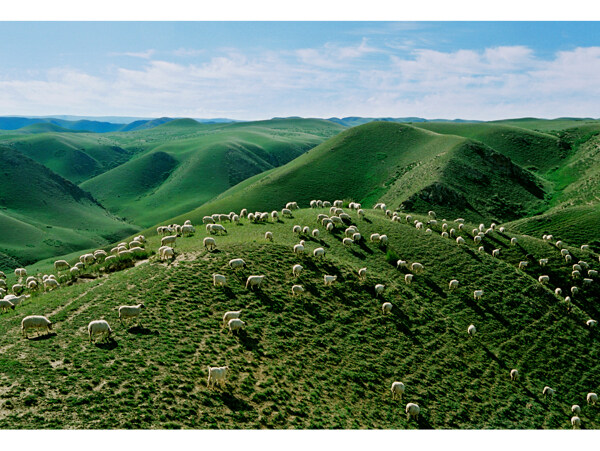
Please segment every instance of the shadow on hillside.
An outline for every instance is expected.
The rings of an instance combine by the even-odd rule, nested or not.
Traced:
[[[350,247],[349,251],[353,256],[361,260],[365,260],[367,256],[362,253],[358,252],[351,248]]]
[[[109,338],[109,339],[103,342],[98,342],[93,344],[98,348],[107,350],[111,350],[114,349],[118,347],[118,345],[117,341],[112,338]]]
[[[260,344],[260,340],[247,334],[246,330],[244,328],[238,332],[237,337],[241,345],[248,351],[255,352],[260,356],[264,354],[261,348]]]
[[[509,369],[507,365],[494,353],[484,344],[480,342],[480,346],[484,351],[486,353],[487,357],[493,360],[502,368],[508,371]]]
[[[370,224],[372,224],[372,221],[365,216],[362,220],[367,223]]]
[[[49,339],[56,336],[57,334],[54,332],[50,332],[50,333],[42,335],[38,335],[34,337],[28,338],[31,341],[41,341]]]
[[[324,322],[325,318],[321,313],[320,309],[321,309],[320,305],[318,303],[310,302],[304,302],[304,311],[314,318],[315,322],[319,323],[320,324]]]
[[[359,248],[368,254],[372,255],[374,252],[367,246],[366,241],[361,239],[358,243]]]
[[[430,429],[434,429],[427,419],[422,416],[421,415],[417,421],[417,422],[419,426],[419,429],[426,429],[424,430]]]
[[[422,279],[423,283],[433,291],[439,296],[444,299],[447,298],[447,293],[431,279],[429,277],[425,276],[421,276],[420,279]]]
[[[421,342],[414,334],[407,325],[410,321],[409,317],[398,309],[392,311],[392,316],[391,314],[390,318],[398,319],[392,324],[394,324],[398,332],[402,333],[405,336],[415,345],[421,346]],[[386,330],[388,325],[390,323],[386,324]]]
[[[252,406],[245,401],[235,397],[235,396],[228,392],[221,392],[220,397],[222,401],[230,410],[234,411],[244,411],[253,410]]]
[[[266,292],[259,288],[260,289],[255,289],[254,293],[256,297],[257,297],[261,304],[267,307],[272,311],[277,312],[282,312],[284,308],[285,304],[282,302],[275,300],[268,296]]]
[[[159,331],[157,330],[154,331],[145,327],[141,325],[135,325],[137,326],[130,327],[127,331],[132,334],[139,335],[160,335]]]

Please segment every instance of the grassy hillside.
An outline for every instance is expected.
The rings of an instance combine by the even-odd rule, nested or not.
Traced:
[[[217,211],[238,210],[242,208],[264,209],[274,205],[281,207],[287,199],[294,199],[304,207],[313,199],[342,198],[353,199],[370,207],[379,200],[385,201],[391,209],[402,208],[414,211],[427,211],[433,207],[443,214],[470,217],[477,221],[482,218],[513,219],[542,208],[544,204],[544,192],[540,181],[528,172],[511,163],[509,159],[478,143],[456,136],[438,134],[408,125],[382,122],[372,122],[341,133],[280,168],[259,175],[231,189],[195,211],[177,218],[183,222],[185,216],[197,221],[204,215]]]
[[[318,144],[328,137],[342,130],[342,126],[318,120],[278,120],[247,123],[217,124],[201,124],[190,119],[182,119],[172,121],[144,132],[136,132],[110,137],[116,140],[122,139],[125,148],[134,149],[136,137],[144,137],[135,157],[116,168],[81,184],[81,188],[91,193],[109,210],[143,226],[149,226],[157,222],[193,209],[247,178],[286,163]]]
[[[0,146],[0,165],[3,181],[0,185],[0,252],[9,256],[23,264],[53,255],[59,255],[67,252],[110,243],[119,237],[134,232],[138,228],[118,220],[98,204],[90,195],[48,169],[14,150]]]
[[[589,118],[563,118],[551,119],[529,118],[519,118],[517,119],[508,119],[488,122],[491,124],[498,124],[509,125],[531,130],[546,132],[553,132],[565,129],[587,125],[600,125],[600,120]]]
[[[294,255],[291,246],[300,238],[292,233],[292,224],[315,226],[315,215],[326,210],[294,211],[294,218],[264,225],[226,225],[229,235],[216,237],[218,249],[210,254],[202,248],[203,228],[193,237],[177,239],[177,260],[163,265],[154,257],[138,266],[32,297],[31,301],[0,317],[1,428],[194,428],[257,428],[485,429],[570,429],[571,404],[580,404],[583,429],[600,428],[600,407],[585,404],[586,393],[600,390],[599,335],[584,326],[588,317],[598,318],[599,281],[586,289],[570,279],[570,271],[554,245],[518,235],[518,246],[509,246],[511,236],[494,232],[483,240],[486,253],[479,253],[469,234],[463,247],[439,235],[441,223],[430,236],[404,223],[393,223],[369,209],[365,221],[355,221],[364,237],[376,232],[389,235],[388,248],[366,241],[344,249],[339,231],[332,235],[322,230],[320,240],[306,239],[309,253],[319,245],[327,250],[325,259]],[[46,314],[54,323],[54,333],[45,339],[27,340],[20,337],[19,322],[28,314]],[[114,342],[90,345],[85,332],[89,320],[106,318],[114,330]],[[141,326],[120,326],[116,307],[140,302],[145,303]],[[220,327],[224,311],[241,309],[246,328],[236,337]],[[230,371],[225,388],[206,388],[207,366],[229,365]],[[426,269],[409,285],[404,284],[404,271],[394,265],[396,258],[422,263]],[[575,283],[583,289],[568,309],[563,298],[553,295],[557,285],[565,290]],[[266,274],[265,286],[254,293],[242,286],[248,274]],[[402,401],[392,401],[389,387],[394,380],[403,381],[407,388]],[[403,408],[410,401],[421,406],[420,420],[407,421]],[[572,254],[598,270],[597,256],[570,247]],[[248,267],[235,273],[226,263],[237,256],[245,259]],[[226,274],[228,287],[213,288],[211,273]],[[291,297],[291,285],[300,282],[307,291],[300,297]],[[541,389],[548,384],[557,392],[552,400],[544,399]],[[292,278],[291,267],[298,262],[305,268],[299,279]],[[355,274],[359,267],[368,267],[367,280],[361,283]],[[331,288],[323,285],[323,274],[339,276]],[[391,315],[382,316],[381,305],[386,300],[394,305]],[[551,283],[545,288],[536,281],[541,273],[550,275]],[[379,300],[374,295],[376,282],[387,286]],[[465,331],[470,324],[476,325],[479,334],[470,339]],[[457,291],[448,290],[448,281],[455,278],[461,282]],[[508,374],[513,367],[519,369],[520,378],[512,383]],[[533,262],[548,256],[550,265],[542,269]],[[526,272],[516,269],[520,260],[531,261]],[[484,289],[482,301],[473,301],[474,289]],[[274,243],[264,241],[265,229],[274,232]],[[152,236],[147,248],[158,249],[158,237]],[[489,256],[494,248],[501,248],[500,259]]]

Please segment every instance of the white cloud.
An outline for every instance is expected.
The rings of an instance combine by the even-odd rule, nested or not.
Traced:
[[[130,52],[110,53],[110,56],[126,56],[136,58],[146,59],[150,59],[155,53],[155,49],[148,49],[148,50],[141,52]]]

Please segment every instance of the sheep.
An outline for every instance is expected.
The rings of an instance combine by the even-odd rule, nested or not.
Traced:
[[[572,267],[573,270],[582,271],[582,269],[581,265],[577,264],[573,264]]]
[[[575,270],[573,271],[572,271],[571,275],[573,279],[581,277],[581,275],[580,271]]]
[[[474,238],[474,242],[475,244],[479,244],[481,242],[482,238],[481,236],[477,235]]]
[[[328,286],[332,285],[335,280],[336,282],[337,276],[335,275],[324,275],[324,283],[327,287]]]
[[[462,223],[458,225],[458,230],[461,231],[464,229],[464,223],[463,225]]]
[[[142,303],[134,306],[120,306],[118,310],[119,314],[119,318],[122,325],[125,319],[126,320],[139,317],[141,313],[141,310],[145,308],[145,305]]]
[[[578,428],[581,426],[581,421],[579,417],[577,416],[573,416],[571,419],[571,423],[573,427],[573,429]]]
[[[448,232],[445,232],[445,231],[441,233],[441,237],[444,238],[449,238],[449,236]]]
[[[582,245],[581,248],[582,251],[589,251],[590,248],[589,245]]]
[[[36,280],[32,280],[27,284],[27,288],[32,291],[37,289],[38,287],[38,281]],[[78,271],[79,271],[78,268],[74,267],[70,269],[70,273],[75,276]],[[73,271],[73,270],[75,270],[75,275]]]
[[[579,415],[581,411],[581,409],[579,405],[572,405],[571,410],[575,415]]]
[[[277,222],[279,215],[277,211],[275,210],[273,210],[270,215],[273,222]]]
[[[365,280],[366,278],[367,268],[365,267],[358,269],[358,275],[361,280]]]
[[[166,260],[170,257],[172,259],[175,255],[174,249],[173,248],[168,246],[164,246],[164,248],[162,248],[162,252],[158,252],[161,260]]]
[[[578,292],[579,291],[578,287],[574,286],[572,287],[571,288],[571,292],[572,296],[575,296]]]
[[[407,261],[399,259],[396,263],[397,268],[406,267],[407,267]]]
[[[428,228],[425,230],[425,233],[429,235],[432,234],[432,229]]]
[[[458,280],[454,279],[449,282],[449,289],[452,290],[458,288],[459,282]]]
[[[459,237],[456,238],[456,242],[458,246],[459,245],[465,244],[465,242],[464,238],[463,238],[459,236]]]
[[[208,366],[208,374],[207,387],[209,387],[212,381],[212,387],[216,384],[225,385],[226,381],[226,374],[229,367],[228,366],[218,367],[212,367]]]
[[[555,246],[560,249],[563,247],[563,242],[559,240],[559,242],[558,240],[555,244]]]
[[[500,253],[500,249],[494,249],[492,252],[492,257],[498,257]]]
[[[386,302],[382,304],[382,310],[384,315],[387,314],[391,313],[392,307],[393,307],[391,303],[390,302]]]
[[[370,235],[370,241],[373,242],[378,242],[380,238],[380,234],[376,233],[374,233]]]
[[[557,297],[562,295],[562,289],[559,287],[555,289],[555,294]]]
[[[85,265],[90,265],[94,263],[95,262],[95,258],[93,253],[86,253],[88,254],[81,255],[79,258],[80,262],[84,264]],[[123,245],[119,244],[118,247],[120,247]],[[125,248],[126,250],[126,245]]]
[[[59,284],[55,279],[49,278],[44,281],[44,291],[48,291],[55,288],[59,288],[60,285]]]
[[[0,271],[0,279],[6,279],[6,276],[4,272],[2,271]]]
[[[342,243],[344,246],[348,247],[352,246],[353,242],[354,241],[350,238],[343,238]]]
[[[583,282],[584,285],[588,285],[593,283],[593,279],[589,278],[583,278],[582,282]]]
[[[344,233],[346,237],[350,237],[359,230],[354,226],[349,226],[351,227],[346,228]]]
[[[415,228],[418,229],[423,229],[424,226],[422,222],[418,221],[415,224]]]
[[[361,234],[357,232],[353,234],[351,238],[352,238],[353,242],[359,242],[362,238]]]
[[[515,246],[517,243],[517,238],[513,237],[512,239],[511,237],[510,244],[511,246]]]
[[[586,325],[591,328],[596,327],[597,325],[597,321],[593,319],[589,319],[586,321]]]
[[[406,215],[406,218],[405,219],[407,223],[410,223],[412,220],[413,219],[411,215]]]
[[[231,269],[243,268],[246,264],[244,260],[240,258],[236,258],[229,261],[229,265]]]
[[[293,217],[292,212],[291,210],[287,208],[283,208],[281,211],[281,215],[282,217],[286,217],[286,216],[291,218]]]
[[[424,269],[424,266],[421,264],[417,262],[413,262],[411,266],[411,270],[416,274],[422,273]]]
[[[318,229],[313,229],[311,233],[312,237],[316,239],[318,239],[320,233]]]
[[[561,256],[563,256],[563,257],[569,254],[569,251],[566,249],[561,249],[560,254],[561,252]]]
[[[388,245],[387,244],[388,239],[387,235],[383,234],[384,235],[380,235],[379,240],[380,244],[384,246]]]
[[[332,232],[333,231],[335,227],[333,223],[331,222],[329,222],[326,226],[326,230],[330,232]]]
[[[195,233],[195,227],[191,225],[185,225],[181,227],[181,235],[183,236],[190,235],[194,233]],[[134,242],[130,243],[130,248],[131,246],[131,244]]]
[[[511,381],[513,381],[517,380],[518,376],[518,370],[516,369],[512,369],[510,372],[510,377]]]
[[[477,332],[476,327],[472,324],[468,327],[467,331],[469,336],[475,336],[476,332]]]
[[[90,342],[92,344],[92,336],[97,335],[104,336],[104,338],[108,340],[112,332],[112,330],[109,324],[106,320],[93,320],[88,325],[88,331]]]
[[[30,329],[34,329],[37,331],[41,330],[47,334],[49,334],[52,330],[52,322],[44,316],[38,315],[33,315],[24,317],[21,322],[21,327],[22,333],[25,338],[28,338],[28,333]]]
[[[383,293],[384,289],[385,289],[385,285],[381,284],[376,284],[375,287],[375,295],[378,296],[382,293]]]
[[[319,223],[323,224],[323,220],[329,219],[327,218],[329,217],[325,214],[318,214],[317,217],[316,222]]]
[[[252,275],[247,278],[246,286],[245,284],[246,289],[250,288],[251,290],[254,287],[260,288],[265,276],[263,275]]]
[[[400,401],[402,400],[402,396],[405,391],[405,386],[402,382],[396,381],[392,383],[391,388],[392,397],[393,401],[398,395]]]
[[[551,397],[554,395],[554,390],[548,386],[545,386],[542,393],[546,398]]]
[[[27,276],[27,272],[25,268],[16,268],[14,271],[15,276],[19,278],[19,280]]]
[[[214,238],[210,237],[205,237],[203,240],[203,244],[204,246],[207,251],[211,251],[215,249],[216,249],[216,242]]]
[[[226,277],[223,275],[214,273],[213,275],[212,273],[213,279],[213,284],[215,287],[220,286],[225,286],[226,284]]]
[[[550,278],[549,277],[548,275],[542,275],[538,277],[538,282],[542,284],[549,283]]]
[[[420,407],[415,403],[408,403],[406,406],[405,410],[407,414],[407,421],[411,418],[413,418],[418,421],[418,416],[420,412]]]
[[[69,263],[65,260],[58,260],[54,262],[54,266],[57,272],[58,271],[71,269]]]
[[[362,209],[358,209],[357,211],[357,215],[359,219],[364,219],[365,215],[364,210]]]
[[[593,277],[598,277],[598,271],[596,270],[588,270],[588,275],[590,278]]]
[[[293,296],[299,295],[305,291],[303,287],[300,285],[293,285],[291,290]]]
[[[10,309],[14,310],[15,309],[15,305],[10,301],[5,298],[4,299],[0,299],[0,311],[1,309],[3,313],[5,313]]]
[[[273,242],[273,233],[271,231],[267,231],[264,236],[265,240]]]
[[[299,277],[300,274],[303,269],[303,267],[299,264],[295,264],[292,269],[292,274],[297,277]]]
[[[223,319],[223,327],[224,327],[228,324],[231,319],[235,319],[239,318],[240,314],[241,314],[242,310],[237,310],[239,311],[229,311],[224,314]]]
[[[308,235],[310,232],[310,228],[308,226],[304,226],[306,227],[303,227],[302,232],[304,235]]]
[[[228,233],[224,226],[220,224],[211,224],[213,225],[208,224],[211,226],[209,230],[209,231],[212,235],[213,233],[216,234],[219,232],[224,232],[222,233],[227,234]]]
[[[592,392],[588,393],[586,398],[588,405],[590,404],[595,405],[598,399],[598,395],[596,393]]]
[[[414,276],[412,275],[414,274],[406,274],[405,277],[405,283],[410,285],[412,282]]]
[[[295,209],[299,209],[297,202],[290,202],[286,203],[286,208],[290,209],[291,210]]]
[[[173,247],[175,244],[177,236],[175,235],[171,235],[167,236],[164,236],[161,240],[161,246],[172,245],[169,247]]]
[[[325,254],[325,249],[321,247],[317,247],[319,248],[314,249],[313,254],[314,257],[320,257],[324,258]]]
[[[228,326],[229,330],[232,334],[237,331],[243,328],[243,327],[246,323],[240,319],[238,318],[233,318],[228,321]]]
[[[342,226],[343,224],[342,218],[339,216],[331,216],[330,218],[331,222],[335,225],[339,225]]]
[[[571,255],[568,254],[564,256],[565,260],[566,263],[570,263],[572,260],[572,259]]]
[[[518,268],[522,270],[526,268],[527,267],[529,262],[527,261],[520,261],[518,267]]]
[[[448,233],[449,235],[449,237],[454,237],[456,234],[456,230],[453,228],[451,228]]]

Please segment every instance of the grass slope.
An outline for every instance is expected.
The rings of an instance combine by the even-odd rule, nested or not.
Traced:
[[[0,251],[23,264],[51,256],[109,243],[121,236],[135,232],[138,228],[118,220],[103,208],[87,193],[43,166],[14,150],[0,146],[0,166],[4,182],[0,186],[0,221],[2,233],[0,237]]]
[[[31,301],[0,317],[0,428],[203,428],[300,428],[441,429],[445,428],[570,429],[571,404],[582,405],[581,421],[585,429],[600,428],[600,407],[585,404],[586,393],[599,390],[600,352],[598,332],[586,328],[585,319],[600,316],[597,305],[600,294],[598,281],[581,292],[574,300],[569,314],[564,300],[552,292],[557,285],[565,290],[574,284],[557,248],[540,240],[518,235],[518,246],[509,246],[510,235],[493,233],[484,239],[485,253],[479,253],[469,234],[463,247],[440,237],[440,223],[431,236],[406,224],[393,223],[369,209],[366,220],[356,222],[363,236],[376,232],[389,235],[388,249],[366,241],[347,249],[341,245],[341,233],[322,232],[321,240],[307,239],[308,252],[321,245],[328,252],[323,260],[293,254],[291,246],[299,240],[291,231],[293,224],[314,226],[316,214],[326,210],[294,211],[295,218],[265,225],[227,225],[229,235],[216,238],[218,250],[209,254],[202,248],[203,228],[194,237],[177,239],[177,261],[166,265],[153,259],[138,266],[33,297]],[[27,340],[20,337],[19,322],[28,314],[45,314],[55,323],[54,334],[45,339]],[[115,341],[91,346],[85,333],[88,321],[103,318],[112,323]],[[143,326],[125,327],[118,324],[117,306],[144,302]],[[242,309],[247,328],[237,336],[229,335],[220,325],[224,311]],[[407,286],[394,263],[397,258],[423,263],[426,271]],[[230,367],[226,388],[206,388],[206,365]],[[266,274],[265,287],[253,293],[242,286],[248,274]],[[422,407],[419,421],[407,421],[403,410],[406,402],[416,402]],[[392,401],[389,389],[395,379],[407,384],[403,401]],[[245,259],[248,267],[235,274],[226,263],[237,256]],[[584,258],[598,270],[597,256],[570,247],[576,259]],[[213,288],[211,273],[227,275],[227,288]],[[307,291],[300,297],[291,297],[291,285],[300,282]],[[557,391],[552,401],[542,398],[542,388],[548,384]],[[292,277],[291,266],[300,262],[305,268],[298,281]],[[385,300],[393,303],[392,315],[383,317],[380,306]],[[374,284],[383,282],[387,287],[379,300],[374,297]],[[339,276],[333,287],[323,286],[323,274]],[[356,276],[357,268],[368,267],[367,281],[361,283]],[[544,288],[536,280],[541,273],[550,275],[551,284]],[[457,291],[448,291],[448,280],[455,278],[461,282]],[[470,340],[465,330],[474,323],[479,333]],[[533,263],[541,256],[551,260],[545,269]],[[473,301],[474,289],[484,289],[484,300]],[[515,268],[520,260],[531,261],[526,272]],[[275,242],[264,242],[264,230],[272,230]],[[519,381],[510,382],[510,369],[519,369]],[[159,237],[149,237],[148,248],[157,249]],[[489,256],[493,248],[501,248],[500,259]]]

